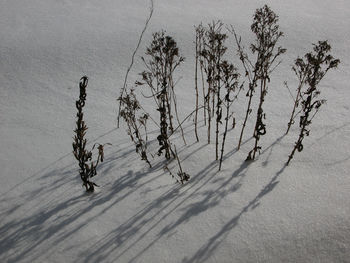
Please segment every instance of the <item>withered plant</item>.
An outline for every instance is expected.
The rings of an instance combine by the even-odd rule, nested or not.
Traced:
[[[195,112],[195,116],[194,120],[195,124],[195,129],[194,129],[197,142],[199,142],[198,131],[198,116],[199,100],[198,81],[198,71],[199,57],[201,50],[201,44],[202,38],[201,25],[198,26],[194,28],[196,33],[195,38],[195,91],[196,95]]]
[[[90,181],[92,177],[96,176],[97,172],[96,170],[99,162],[103,162],[104,158],[104,145],[98,144],[96,144],[93,146],[91,151],[86,150],[87,139],[85,138],[86,132],[88,128],[85,123],[84,118],[83,108],[85,105],[87,95],[86,90],[88,82],[88,78],[84,75],[81,79],[79,84],[80,90],[79,100],[76,101],[77,114],[76,129],[74,130],[75,134],[73,144],[72,143],[74,157],[78,160],[80,169],[79,171],[81,179],[83,182],[83,187],[85,187],[87,192],[93,192],[95,186],[99,186],[95,183]],[[98,155],[96,161],[92,161],[92,150],[98,145]]]
[[[142,113],[137,116],[137,112],[141,109],[139,102],[136,97],[134,90],[131,89],[130,92],[125,91],[124,95],[120,98],[121,102],[121,110],[120,114],[127,124],[128,134],[136,147],[136,152],[140,155],[141,159],[145,161],[150,167],[152,167],[147,154],[147,143],[148,139],[147,130],[147,122],[149,115],[146,113]],[[145,138],[143,138],[141,131],[143,129]]]
[[[202,86],[203,106],[202,105],[203,111],[204,125],[206,125],[207,121],[206,112],[207,114],[207,109],[206,104],[207,106],[206,99],[206,95],[207,93],[205,89],[205,82],[206,82],[204,78],[204,58],[201,56],[204,44],[204,37],[205,29],[201,23],[200,25],[199,25],[195,27],[196,35],[196,64],[199,64],[199,68],[200,72]],[[197,85],[198,77],[198,65],[196,65],[195,77],[196,83],[196,90],[198,89]],[[196,111],[198,111],[198,109],[196,106]]]
[[[223,88],[226,90],[226,94],[223,103],[225,107],[226,111],[225,122],[225,128],[222,141],[221,150],[219,169],[219,172],[221,169],[223,158],[225,144],[228,128],[228,123],[230,118],[232,117],[234,121],[233,113],[230,113],[230,108],[233,103],[238,97],[238,95],[243,88],[243,85],[239,86],[239,82],[238,81],[239,75],[237,71],[233,64],[229,64],[227,61],[223,61],[220,65],[221,70],[221,79]]]
[[[136,85],[147,85],[150,89],[151,93],[150,97],[154,99],[160,118],[159,126],[160,128],[160,134],[157,138],[160,146],[158,153],[160,155],[164,152],[166,159],[170,159],[171,147],[168,141],[168,133],[174,133],[173,118],[174,111],[181,130],[183,140],[186,144],[182,127],[178,117],[175,93],[175,85],[173,77],[174,72],[179,65],[185,60],[179,53],[179,50],[175,41],[172,37],[165,35],[165,31],[161,31],[153,34],[153,37],[150,46],[147,48],[146,55],[148,55],[148,60],[142,58],[147,69],[140,74],[142,77],[142,81],[137,81]]]
[[[298,95],[297,94],[298,103],[300,100],[301,110],[301,114],[299,123],[300,131],[298,140],[296,142],[287,162],[287,166],[292,159],[296,150],[300,153],[303,149],[303,139],[310,134],[310,128],[308,127],[319,110],[322,104],[326,102],[324,99],[318,99],[320,92],[318,85],[329,70],[337,67],[341,60],[335,58],[329,54],[331,47],[327,41],[319,41],[318,44],[313,44],[313,51],[308,53],[302,58],[297,58],[293,70],[298,78],[299,83],[297,91]],[[295,103],[294,106],[292,115],[289,126],[293,123],[294,119],[297,114],[293,117],[295,109],[299,104]]]
[[[280,62],[276,63],[276,59],[287,50],[281,47],[276,47],[276,44],[283,35],[279,28],[278,21],[278,16],[266,5],[263,7],[256,10],[251,27],[252,32],[256,35],[255,42],[250,47],[252,54],[257,56],[256,57],[255,63],[252,63],[247,54],[245,53],[241,44],[241,39],[237,37],[237,36],[232,28],[238,48],[238,54],[245,70],[245,74],[248,79],[249,84],[249,88],[247,95],[249,98],[245,119],[242,128],[238,148],[240,148],[241,143],[248,116],[251,112],[251,104],[253,95],[257,87],[260,86],[260,96],[255,127],[253,135],[255,141],[253,149],[248,154],[247,160],[254,160],[256,154],[261,148],[258,144],[260,137],[266,133],[266,126],[263,120],[267,117],[266,116],[263,110],[263,105],[268,89],[268,85],[272,71],[278,66]]]

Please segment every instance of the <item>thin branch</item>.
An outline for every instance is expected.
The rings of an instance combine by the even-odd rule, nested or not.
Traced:
[[[134,62],[134,58],[140,45],[144,34],[148,26],[150,20],[153,14],[154,7],[153,6],[153,0],[150,0],[151,5],[150,8],[150,12],[140,36],[136,47],[132,55],[131,62],[127,70],[124,81],[120,96],[120,98],[123,96],[126,89],[128,75],[132,67]],[[119,128],[120,124],[120,117],[121,105],[122,101],[120,99],[119,104],[117,122],[117,128]]]

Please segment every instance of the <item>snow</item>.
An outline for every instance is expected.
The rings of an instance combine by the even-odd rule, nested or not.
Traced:
[[[344,0],[246,1],[161,0],[154,1],[154,13],[129,76],[129,86],[133,83],[143,69],[141,58],[153,32],[164,29],[174,37],[186,59],[176,77],[182,77],[176,89],[182,119],[194,109],[194,25],[220,19],[225,23],[233,25],[247,48],[253,37],[249,29],[254,11],[266,3],[279,15],[281,30],[286,34],[281,43],[287,50],[280,67],[274,72],[265,104],[267,115],[267,134],[261,141],[263,149],[256,161],[248,164],[244,161],[253,144],[251,136],[254,119],[249,119],[242,148],[236,151],[241,124],[247,101],[242,95],[233,109],[237,115],[237,127],[229,132],[222,172],[218,172],[218,163],[214,161],[215,144],[206,145],[206,129],[201,121],[200,142],[195,144],[192,120],[185,122],[185,132],[188,145],[184,146],[179,133],[174,138],[184,170],[191,175],[191,180],[181,187],[163,170],[161,158],[152,159],[153,169],[139,159],[125,131],[124,125],[116,130],[117,99],[133,51],[149,11],[149,1],[103,0],[98,1],[38,0],[3,0],[0,4],[0,140],[2,148],[0,152],[1,181],[0,188],[0,262],[349,262],[350,254],[350,128],[349,113],[350,29],[350,3]],[[320,86],[327,103],[313,122],[310,136],[305,139],[304,150],[296,154],[288,168],[284,165],[297,137],[297,126],[293,127],[288,135],[284,136],[293,103],[283,83],[286,79],[291,89],[295,90],[296,80],[291,70],[294,59],[311,49],[311,44],[325,39],[332,45],[332,54],[341,60],[339,68],[327,74]],[[95,180],[100,186],[94,194],[86,194],[81,186],[77,164],[71,152],[79,78],[84,75],[89,76],[85,113],[90,147],[96,142],[114,144],[105,148],[106,160],[101,165]],[[151,149],[156,149],[157,128],[150,126]],[[143,100],[146,109],[152,109],[151,100]],[[230,56],[236,64],[240,63],[236,57]],[[235,54],[232,44],[229,53]]]

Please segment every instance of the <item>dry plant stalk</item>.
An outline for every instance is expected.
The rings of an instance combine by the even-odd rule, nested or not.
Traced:
[[[207,113],[207,97],[206,95],[207,93],[205,89],[204,70],[204,57],[200,55],[203,54],[204,37],[205,29],[201,23],[197,26],[195,26],[195,89],[196,95],[195,118],[195,134],[197,142],[199,142],[198,131],[198,114],[199,108],[203,108],[203,114],[204,124],[206,127],[207,119],[206,115]],[[203,104],[202,106],[199,106],[199,98],[198,77],[200,71],[200,78],[202,86],[202,90]]]
[[[296,150],[300,153],[303,149],[303,139],[310,134],[310,130],[308,127],[319,110],[320,106],[326,102],[322,99],[318,99],[320,92],[317,86],[329,70],[337,67],[341,60],[335,58],[329,54],[331,47],[327,41],[319,41],[318,44],[314,44],[313,51],[308,53],[302,58],[296,59],[293,69],[297,76],[299,81],[298,93],[300,93],[301,109],[302,114],[299,123],[300,131],[298,140],[297,140],[286,164],[287,166],[292,159]]]
[[[168,132],[173,133],[174,129],[172,120],[173,116],[172,104],[173,104],[178,123],[179,123],[185,145],[186,143],[182,127],[178,117],[176,100],[174,88],[175,86],[173,79],[173,74],[176,69],[185,59],[179,54],[179,50],[175,41],[172,37],[165,35],[165,31],[161,31],[153,34],[153,37],[150,45],[147,49],[146,54],[150,60],[146,61],[143,57],[142,59],[147,69],[140,74],[142,77],[142,81],[137,81],[136,86],[147,85],[150,89],[151,93],[150,97],[154,99],[155,102],[160,115],[160,135],[157,137],[160,147],[158,151],[158,156],[165,152],[165,158],[170,159],[171,147],[168,141]]]
[[[251,108],[252,98],[257,86],[260,86],[260,97],[255,127],[253,136],[255,140],[254,148],[248,154],[247,160],[254,160],[256,154],[261,148],[258,144],[260,137],[266,133],[266,126],[263,121],[266,117],[262,107],[268,88],[267,84],[270,82],[270,76],[272,72],[281,62],[275,63],[277,58],[287,50],[281,47],[275,47],[278,41],[284,34],[279,30],[278,17],[266,4],[264,7],[256,10],[251,27],[252,32],[257,36],[254,44],[251,44],[250,48],[253,54],[256,54],[256,60],[253,64],[244,50],[241,44],[241,38],[237,36],[233,28],[231,26],[231,31],[234,35],[238,49],[238,54],[245,70],[245,74],[249,83],[249,89],[246,95],[249,99],[246,113],[242,128],[238,145],[238,151],[242,141],[244,131],[248,117],[251,113],[252,109]]]
[[[228,128],[228,123],[231,116],[230,115],[230,108],[234,101],[237,99],[240,92],[243,88],[243,85],[239,86],[239,82],[238,81],[239,75],[237,71],[237,67],[236,69],[233,64],[229,64],[226,60],[220,64],[222,74],[221,75],[222,84],[226,91],[226,94],[223,102],[225,106],[226,110],[225,125],[225,129],[223,134],[223,138],[221,147],[221,151],[219,167],[219,171],[221,170],[223,158],[224,150],[226,139]],[[233,98],[231,100],[231,94],[233,94]]]
[[[256,35],[256,43],[251,45],[252,54],[257,53],[258,59],[255,69],[258,73],[258,76],[260,88],[260,100],[257,113],[257,117],[253,136],[255,139],[254,147],[248,155],[247,160],[254,160],[256,154],[261,148],[258,144],[261,136],[266,134],[266,126],[263,120],[266,119],[266,115],[263,110],[263,103],[268,90],[268,86],[267,83],[270,82],[270,76],[273,70],[278,66],[280,62],[276,64],[274,63],[280,55],[286,52],[286,49],[281,47],[275,47],[281,36],[283,36],[283,32],[279,30],[278,17],[266,4],[263,8],[255,10],[254,21],[251,27],[252,32]]]
[[[98,156],[96,162],[92,161],[92,150],[95,148],[96,144],[93,147],[91,151],[86,150],[87,139],[85,139],[86,132],[88,128],[85,123],[84,119],[83,108],[85,106],[86,98],[86,88],[88,83],[88,79],[85,75],[81,79],[79,84],[80,90],[79,100],[76,101],[77,114],[76,129],[74,130],[75,134],[73,144],[73,153],[74,157],[78,160],[79,164],[80,171],[79,171],[81,179],[83,182],[83,187],[85,187],[87,192],[94,192],[94,187],[98,185],[89,180],[97,174],[96,169],[100,161],[103,162],[104,158],[104,145],[98,144]]]
[[[232,26],[230,31],[234,34],[238,50],[238,54],[245,70],[245,74],[249,83],[249,89],[246,95],[249,97],[248,105],[238,145],[239,150],[242,140],[244,131],[248,117],[252,111],[251,106],[253,94],[258,86],[260,86],[260,98],[257,113],[257,117],[253,136],[255,140],[254,146],[248,155],[247,160],[254,160],[256,154],[261,148],[258,144],[260,137],[266,133],[266,126],[263,121],[266,117],[262,107],[268,88],[268,82],[270,82],[270,75],[281,62],[275,63],[277,58],[287,50],[281,47],[275,47],[278,41],[284,34],[279,30],[278,17],[266,4],[261,8],[256,10],[251,27],[252,32],[256,35],[255,43],[251,44],[250,48],[253,55],[256,54],[256,60],[253,64],[245,52],[241,44],[241,38],[237,36]]]
[[[198,82],[198,65],[199,57],[200,33],[198,28],[196,28],[195,45],[195,91],[196,95],[195,112],[195,121],[194,119],[195,125],[195,130],[194,128],[195,133],[196,141],[199,142],[198,131],[198,113],[199,101]]]
[[[201,79],[202,87],[203,105],[203,109],[204,125],[206,126],[207,121],[206,114],[207,111],[206,106],[206,93],[205,89],[204,70],[204,63],[203,59],[200,54],[202,53],[204,42],[204,38],[203,40],[205,30],[201,23],[200,25],[196,27],[196,34],[198,37],[198,49],[197,47],[198,53],[198,57],[200,68]]]

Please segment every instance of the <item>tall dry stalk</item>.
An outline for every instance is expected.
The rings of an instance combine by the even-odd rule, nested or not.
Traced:
[[[223,158],[224,150],[226,139],[228,128],[228,124],[230,117],[230,108],[234,101],[238,98],[238,94],[239,94],[243,87],[243,85],[242,84],[239,88],[239,84],[238,79],[239,75],[237,71],[237,67],[236,69],[233,64],[229,64],[226,60],[220,64],[222,74],[221,79],[222,77],[222,83],[223,87],[226,91],[226,94],[223,103],[226,109],[225,125],[225,129],[223,135],[222,143],[221,147],[221,151],[219,167],[219,171],[221,170]]]
[[[91,151],[86,150],[87,140],[85,137],[88,128],[85,123],[84,118],[83,107],[85,106],[87,93],[86,94],[86,90],[88,82],[88,78],[85,76],[83,76],[80,81],[79,86],[80,89],[79,100],[76,101],[77,115],[76,128],[74,131],[75,134],[73,143],[72,144],[74,157],[78,160],[80,169],[79,172],[81,179],[83,182],[83,187],[85,187],[87,192],[94,192],[94,189],[97,184],[91,181],[91,178],[97,175],[96,169],[99,164],[99,162],[103,162],[104,158],[104,145],[98,144],[98,156],[96,161],[92,161],[92,150],[95,148],[96,144],[93,146]]]
[[[301,110],[302,114],[300,117],[299,125],[300,129],[299,136],[289,157],[286,165],[289,165],[296,151],[301,152],[303,149],[303,139],[310,134],[310,130],[308,127],[319,110],[320,106],[325,103],[325,99],[318,99],[320,92],[318,85],[329,70],[337,67],[340,62],[340,59],[335,59],[328,53],[331,51],[331,47],[327,41],[319,41],[318,44],[314,44],[313,51],[308,53],[302,58],[297,59],[293,68],[299,80],[298,92],[300,92]]]

